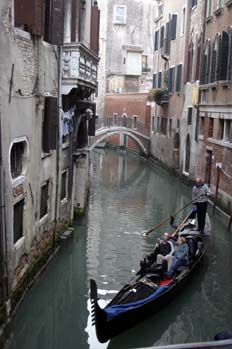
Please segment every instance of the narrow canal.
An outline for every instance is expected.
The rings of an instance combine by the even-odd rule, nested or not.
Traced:
[[[115,291],[131,278],[139,267],[139,262],[146,253],[151,252],[158,236],[165,230],[171,230],[168,225],[162,227],[157,231],[147,237],[141,236],[141,231],[151,227],[191,200],[191,189],[181,184],[179,180],[162,169],[134,155],[100,150],[93,153],[89,207],[86,217],[82,222],[77,222],[73,239],[61,247],[58,254],[21,305],[13,322],[8,349],[79,349],[128,348],[189,342],[211,340],[217,332],[226,329],[232,329],[232,275],[231,271],[232,261],[232,235],[227,232],[227,220],[218,211],[212,221],[213,229],[209,249],[199,274],[194,276],[189,284],[173,302],[160,312],[137,326],[105,344],[98,343],[93,329],[90,324],[88,290],[90,277],[97,281],[102,302],[110,299]]]

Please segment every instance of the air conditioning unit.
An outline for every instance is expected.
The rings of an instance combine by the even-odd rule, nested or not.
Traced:
[[[113,90],[115,91],[113,92],[117,93],[121,93],[122,92],[122,88],[117,88]]]

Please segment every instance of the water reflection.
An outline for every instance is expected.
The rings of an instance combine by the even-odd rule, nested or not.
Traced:
[[[58,255],[22,304],[12,325],[11,341],[8,349],[35,349],[39,348],[50,349],[86,349],[127,348],[203,340],[212,340],[216,332],[232,327],[232,287],[232,275],[230,271],[232,263],[231,245],[232,235],[227,233],[225,218],[218,213],[213,221],[213,230],[207,257],[198,275],[194,275],[190,283],[173,302],[159,313],[109,342],[105,344],[98,344],[94,330],[90,325],[89,306],[89,279],[94,278],[97,282],[103,302],[109,301],[115,292],[123,286],[139,267],[139,262],[143,255],[152,251],[156,239],[165,230],[170,230],[168,223],[147,237],[143,237],[140,232],[153,226],[187,203],[191,198],[191,189],[181,184],[178,179],[172,176],[162,169],[134,156],[123,153],[98,151],[94,153],[91,171],[91,188],[88,212],[84,221],[78,222],[72,241],[62,247]],[[186,210],[178,219],[186,215]]]

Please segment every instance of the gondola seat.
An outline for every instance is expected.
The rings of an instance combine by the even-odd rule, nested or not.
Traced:
[[[190,261],[194,258],[198,249],[198,245],[197,238],[193,236],[187,236],[186,239],[186,243],[188,244],[189,248],[188,257]]]

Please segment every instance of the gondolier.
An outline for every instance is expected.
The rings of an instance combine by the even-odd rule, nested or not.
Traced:
[[[193,202],[197,209],[198,229],[200,233],[204,233],[205,222],[207,207],[208,197],[213,194],[212,193],[207,185],[198,177],[197,179],[196,177],[195,185],[193,186],[192,195],[192,199],[196,201]]]

